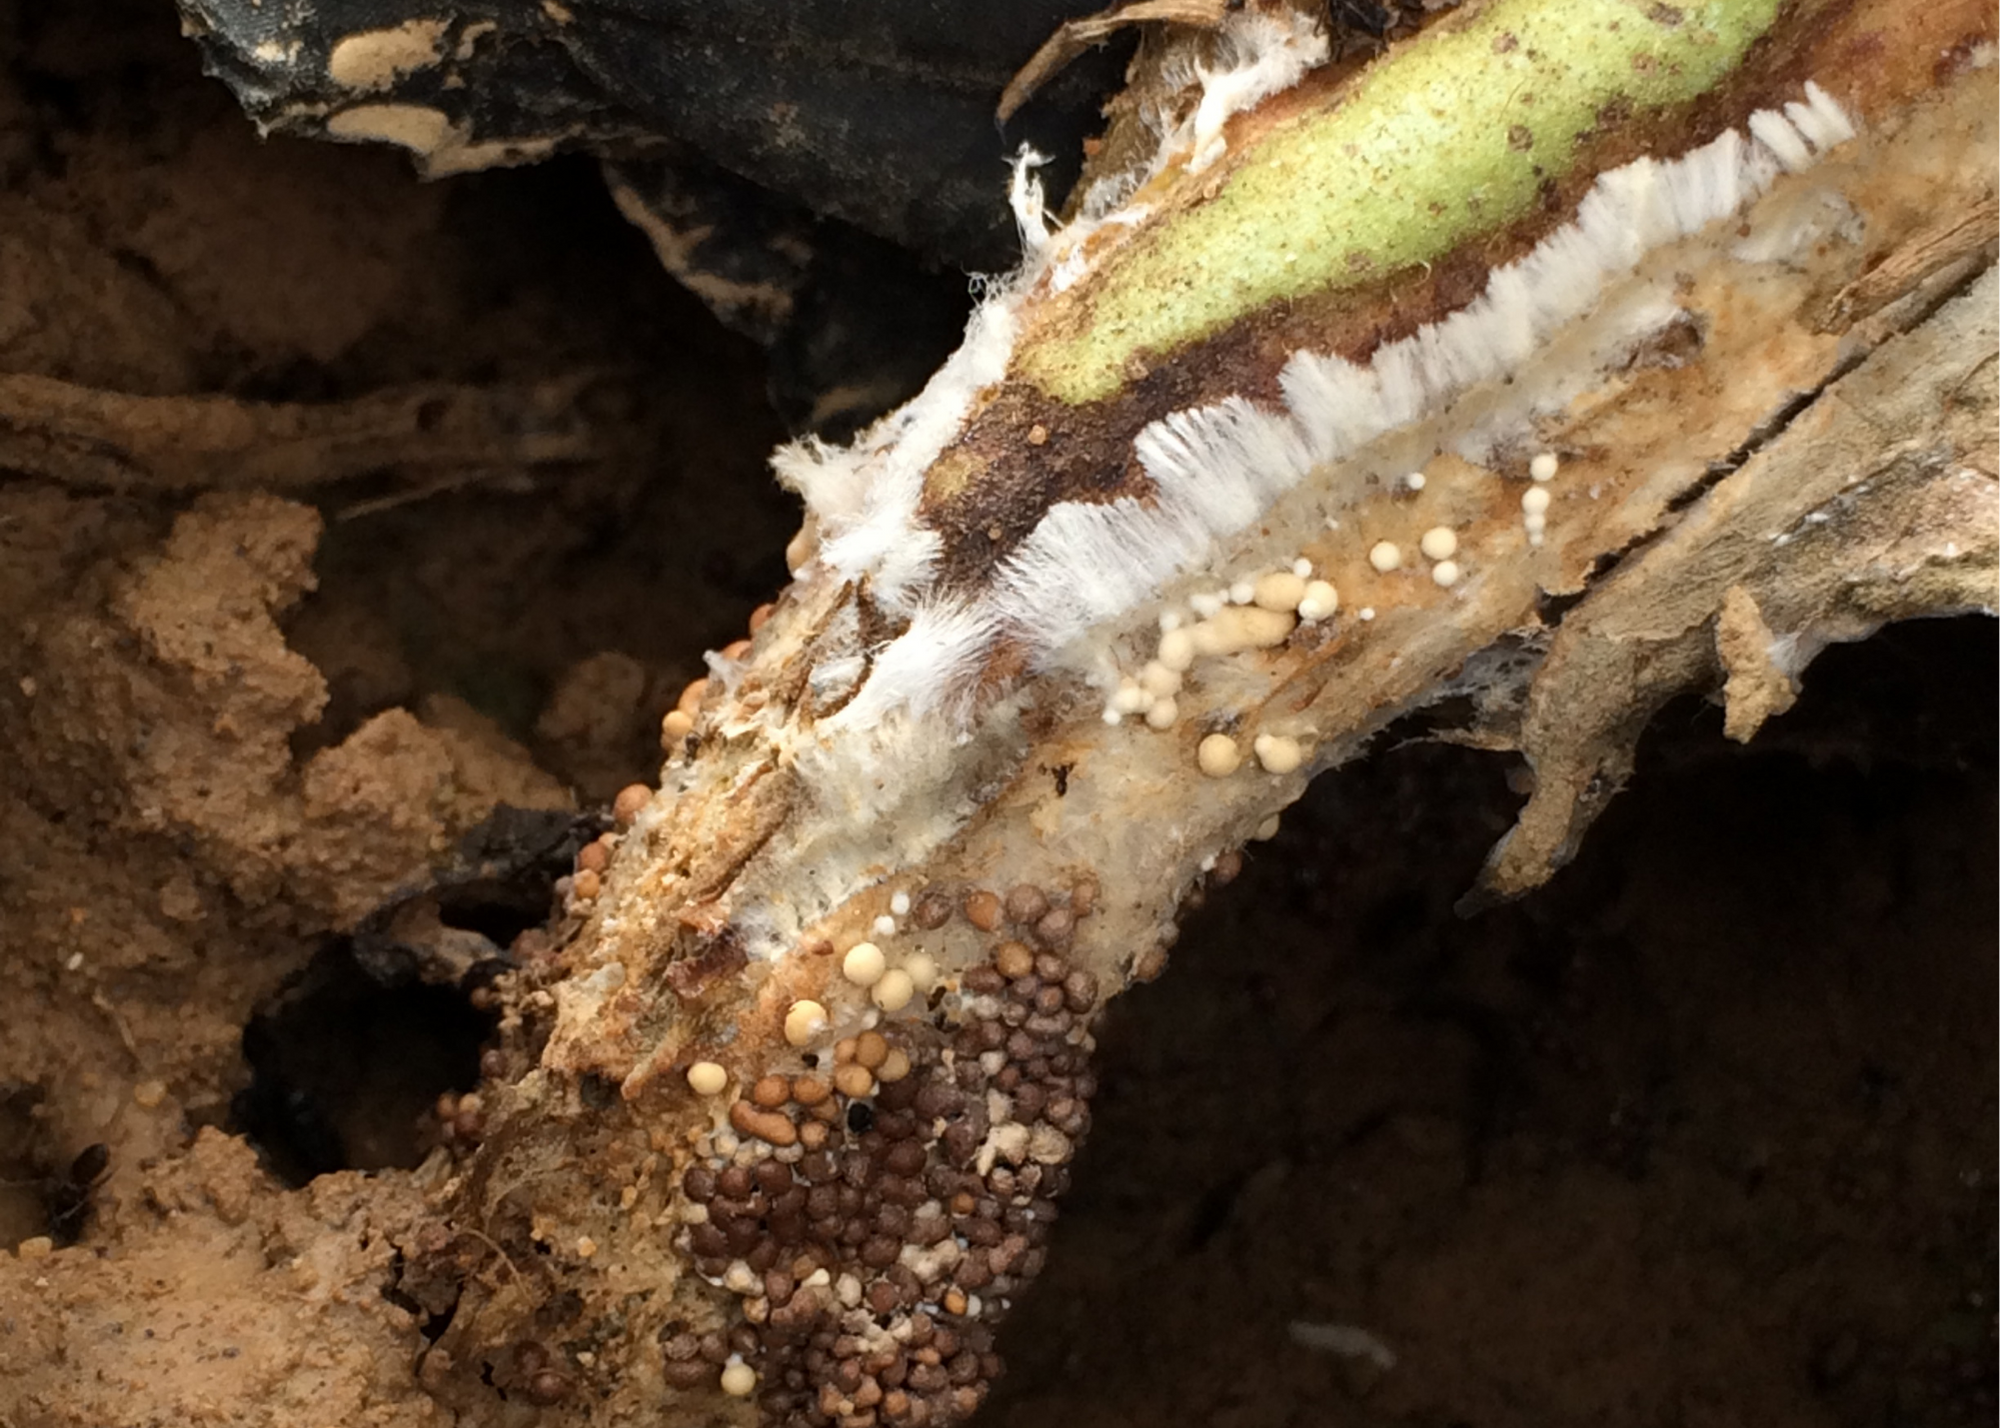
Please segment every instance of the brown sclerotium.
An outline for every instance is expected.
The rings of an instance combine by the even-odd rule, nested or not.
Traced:
[[[1091,881],[1059,906],[1036,888],[974,897],[957,905],[976,930],[1005,914],[1019,936],[994,942],[989,959],[966,970],[926,1017],[891,1018],[814,1056],[805,1074],[746,1076],[727,1133],[708,1138],[682,1177],[688,1251],[699,1274],[735,1295],[743,1322],[729,1335],[662,1334],[663,1375],[670,1386],[756,1395],[764,1423],[792,1428],[933,1428],[962,1421],[978,1407],[1002,1366],[994,1351],[995,1323],[1041,1267],[1070,1161],[1089,1125],[1091,1021],[1101,998],[1096,977],[1072,965],[1065,950],[1099,894]],[[953,907],[942,897],[916,903],[919,926]]]

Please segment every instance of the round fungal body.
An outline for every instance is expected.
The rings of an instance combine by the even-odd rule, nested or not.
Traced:
[[[621,789],[614,799],[613,816],[621,828],[629,828],[652,799],[652,790],[643,784],[632,784]]]
[[[1264,770],[1269,773],[1283,775],[1296,771],[1304,762],[1305,752],[1298,740],[1288,736],[1264,734],[1253,740],[1253,752]]]
[[[1191,633],[1196,654],[1207,656],[1225,656],[1253,649],[1268,649],[1283,644],[1296,624],[1295,612],[1270,610],[1252,605],[1226,607],[1194,627]]]
[[[787,1012],[784,1022],[784,1034],[788,1043],[796,1047],[805,1046],[825,1030],[828,1020],[826,1008],[816,1000],[802,999],[793,1003]]]
[[[1166,698],[1179,693],[1183,683],[1181,672],[1156,659],[1147,663],[1139,678],[1139,687],[1155,698]]]
[[[1338,597],[1336,589],[1331,583],[1324,580],[1313,580],[1306,583],[1297,607],[1297,614],[1301,620],[1310,623],[1326,619],[1338,610]]]
[[[1100,999],[1099,981],[1055,950],[1077,923],[1097,911],[1102,890],[1085,877],[1067,891],[1024,882],[995,899],[994,918],[1020,930],[960,975],[965,998],[925,1017],[884,1022],[830,1044],[830,1071],[763,1075],[730,1108],[730,1129],[699,1138],[696,1160],[680,1173],[685,1243],[697,1274],[738,1301],[740,1321],[727,1330],[677,1333],[663,1342],[663,1377],[677,1390],[720,1384],[728,1394],[756,1399],[768,1422],[959,1423],[976,1411],[997,1368],[992,1321],[1043,1268],[1056,1197],[1067,1188],[1070,1162],[1089,1125],[1091,1021]],[[873,991],[914,982],[912,960],[884,971]]]
[[[1241,763],[1241,752],[1234,739],[1225,734],[1215,733],[1203,738],[1197,748],[1197,762],[1201,772],[1210,777],[1225,777],[1235,772]]]
[[[969,893],[962,904],[962,911],[967,921],[980,931],[991,932],[1000,927],[1002,908],[999,897],[991,891],[982,889]]]
[[[1385,574],[1393,572],[1402,566],[1402,555],[1399,547],[1391,541],[1380,541],[1370,548],[1368,559],[1373,569],[1379,573]]]
[[[904,970],[897,968],[884,972],[871,988],[871,998],[877,1006],[886,1012],[898,1012],[911,1001],[915,990],[912,978]]]
[[[1305,592],[1306,582],[1291,570],[1266,573],[1256,581],[1253,590],[1253,602],[1260,608],[1270,611],[1295,612]]]
[[[1159,643],[1156,659],[1163,667],[1173,672],[1184,672],[1192,666],[1196,653],[1192,635],[1185,627],[1177,627],[1163,633]]]
[[[1448,560],[1456,553],[1458,546],[1457,536],[1449,527],[1439,526],[1426,530],[1420,539],[1419,548],[1425,558],[1434,562]]]
[[[882,978],[887,968],[887,960],[879,945],[866,941],[855,944],[842,960],[842,974],[850,982],[862,988],[872,987]]]

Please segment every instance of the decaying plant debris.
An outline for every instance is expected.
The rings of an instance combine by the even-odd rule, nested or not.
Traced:
[[[616,1378],[557,1371],[614,1421],[664,1392],[750,1396],[769,1421],[949,1421],[970,1412],[994,1370],[986,1322],[1031,1278],[1086,1120],[1089,1026],[1101,994],[1159,973],[1178,904],[1215,863],[1392,719],[1451,692],[1478,712],[1464,732],[1528,758],[1536,790],[1488,871],[1490,893],[1519,892],[1570,855],[1648,718],[1669,696],[1725,677],[1732,732],[1743,738],[1790,700],[1792,675],[1820,647],[1892,618],[1988,603],[1993,557],[1990,244],[1931,266],[1889,326],[1842,324],[1840,295],[1899,250],[1936,248],[1936,201],[1952,222],[1990,202],[1985,81],[1849,96],[1865,136],[1795,104],[1792,140],[1735,201],[1641,244],[1593,312],[1519,362],[1513,395],[1443,375],[1454,360],[1412,346],[1417,412],[1369,424],[1286,372],[1288,417],[1227,403],[1203,409],[1234,384],[1269,400],[1272,345],[1316,329],[1336,353],[1402,280],[1362,284],[1331,319],[1311,286],[1277,319],[1246,309],[1261,348],[1190,323],[1193,337],[1122,338],[1114,314],[1139,274],[1203,273],[1200,245],[1283,224],[1240,203],[1257,170],[1303,148],[1319,104],[1336,145],[1372,93],[1453,43],[1504,49],[1524,11],[1465,12],[1352,84],[1317,94],[1309,83],[1258,110],[1259,125],[1228,133],[1200,108],[1163,172],[1139,174],[1129,219],[1089,209],[975,319],[966,348],[904,416],[847,452],[807,451],[790,460],[817,527],[794,553],[799,583],[672,722],[662,791],[573,904],[581,922],[548,970],[517,987],[510,1078],[492,1103],[487,1143],[444,1193],[482,1223],[524,1235],[575,1267],[566,1332],[587,1337],[617,1309],[618,1334],[652,1345]],[[477,1278],[427,1362],[444,1392],[477,1367],[507,1373],[550,1289],[528,1278]],[[1807,55],[1840,32],[1794,17],[1730,101],[1756,136]],[[610,1184],[581,1198],[530,1187],[583,1139]],[[1339,379],[1405,412],[1414,402],[1379,347],[1370,373]],[[1258,504],[1234,515],[1148,514],[1263,481]],[[1738,183],[1730,136],[1710,142],[1723,178],[1688,180],[1697,204]],[[1634,283],[1674,299],[1612,335]],[[463,1276],[481,1251],[441,1246],[430,1275]],[[1206,551],[1175,551],[1189,521],[1211,520]],[[1423,427],[1429,410],[1469,410],[1465,427]],[[1138,330],[1177,334],[1171,311],[1130,319]],[[1524,282],[1588,281],[1546,263]],[[1576,601],[1553,630],[1543,592]]]
[[[1315,773],[1350,761],[1397,718],[1441,706],[1437,735],[1526,758],[1533,790],[1484,872],[1479,898],[1519,895],[1560,867],[1628,773],[1639,731],[1676,694],[1719,691],[1739,740],[1791,706],[1799,673],[1820,649],[1910,617],[1992,609],[1996,561],[1991,19],[1970,9],[1784,9],[1720,90],[1610,112],[1540,204],[1429,256],[1338,281],[1102,357],[1099,332],[1181,225],[1195,227],[1284,144],[1441,46],[1533,8],[1471,5],[1370,69],[1296,82],[1239,117],[1155,108],[1168,140],[1158,169],[1105,177],[1111,199],[1049,236],[1019,175],[1034,260],[981,317],[1011,337],[982,351],[977,320],[961,371],[849,453],[797,452],[786,466],[814,511],[789,590],[670,719],[662,787],[579,865],[561,918],[498,983],[502,1037],[451,1154],[415,1177],[325,1178],[275,1212],[257,1199],[247,1150],[209,1131],[152,1194],[166,1212],[208,1200],[341,1335],[401,1345],[356,1369],[298,1358],[296,1412],[338,1384],[344,1412],[587,1421],[948,1422],[972,1412],[997,1371],[991,1325],[1045,1259],[1048,1220],[1088,1121],[1093,1020],[1105,999],[1166,967],[1182,903],[1227,875]],[[1600,172],[1721,142],[1739,127],[1771,157],[1715,220],[1662,235],[1607,277],[1598,313],[1643,313],[1616,333],[1575,318],[1505,373],[1431,384],[1432,407],[1316,451],[1246,519],[1217,520],[1199,557],[1149,567],[1138,595],[1024,594],[1023,555],[1059,507],[1137,518],[1164,503],[1160,431],[1211,457],[1279,452],[1201,428],[1237,392],[1314,443],[1308,417],[1277,369],[1300,346],[1361,362],[1466,304],[1471,280],[1559,234]],[[297,590],[309,529],[271,502],[274,551],[217,601],[247,640],[275,640],[265,609]],[[146,573],[107,578],[106,608],[144,635]],[[356,882],[316,893],[342,926],[392,890]],[[215,498],[181,519],[174,540],[198,542],[203,521],[253,498]],[[347,803],[308,778],[304,818],[341,819]],[[1785,143],[1766,116],[1832,95]],[[155,635],[201,697],[205,659]],[[81,688],[35,707],[67,724],[94,696]],[[440,792],[432,846],[471,815]],[[142,1356],[96,1402],[144,1393]],[[1889,59],[1843,69],[1864,38]],[[277,698],[310,705],[310,669]]]

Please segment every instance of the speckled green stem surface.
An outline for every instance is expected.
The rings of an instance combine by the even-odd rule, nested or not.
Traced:
[[[1566,174],[1607,108],[1639,113],[1688,102],[1724,80],[1777,15],[1779,0],[1713,0],[1672,6],[1648,0],[1500,0],[1466,23],[1434,30],[1367,73],[1341,103],[1299,116],[1258,143],[1256,155],[1229,174],[1213,197],[1160,226],[1117,256],[1094,288],[1088,320],[1023,348],[1016,370],[1052,396],[1074,404],[1100,399],[1119,389],[1131,357],[1166,355],[1273,301],[1339,289],[1442,255],[1467,238],[1509,222],[1528,209],[1545,179]]]

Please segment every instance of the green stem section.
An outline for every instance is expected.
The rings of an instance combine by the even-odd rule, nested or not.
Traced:
[[[1212,199],[1177,214],[1119,254],[1093,284],[1075,331],[1056,329],[1018,354],[1016,371],[1059,400],[1078,404],[1115,394],[1130,359],[1143,353],[1153,362],[1271,302],[1334,291],[1437,256],[1528,211],[1545,179],[1565,175],[1609,108],[1635,116],[1696,98],[1726,77],[1775,18],[1780,0],[1698,0],[1673,6],[1648,0],[1500,0],[1468,23],[1434,29],[1368,72],[1332,108],[1300,116],[1269,135]]]

